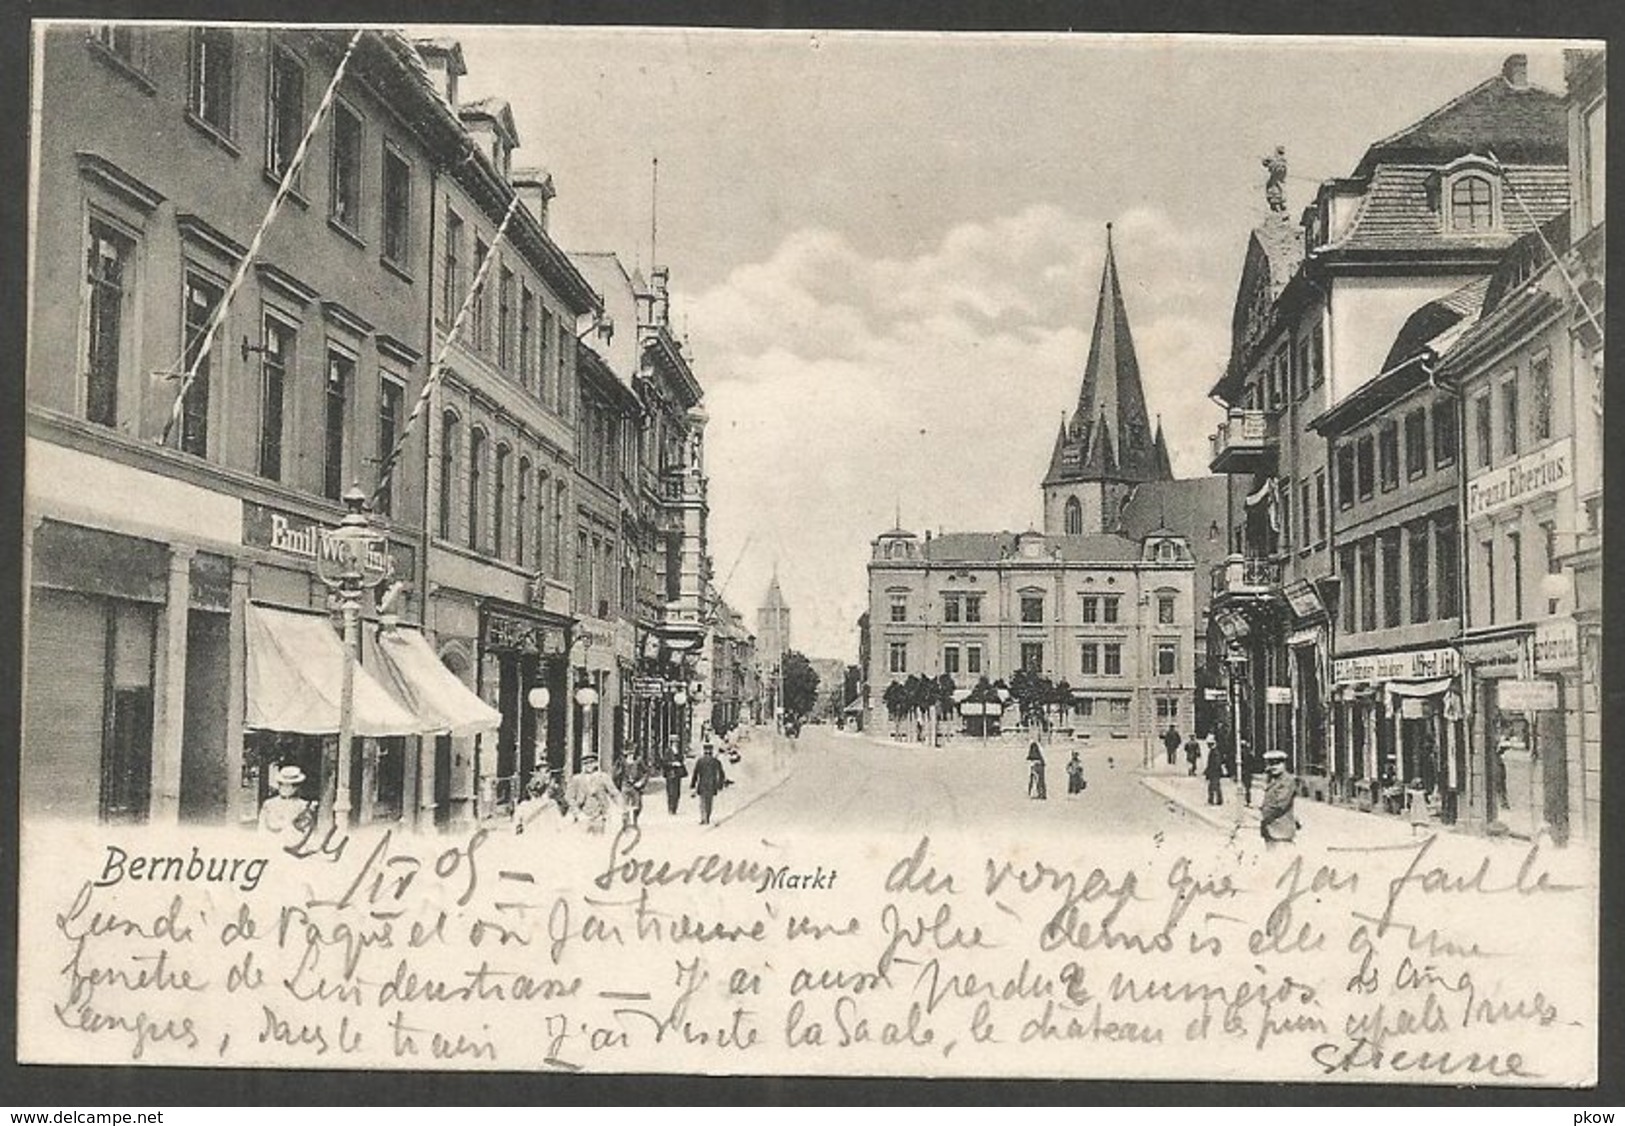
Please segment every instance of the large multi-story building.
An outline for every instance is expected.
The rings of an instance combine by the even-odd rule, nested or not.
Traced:
[[[1122,533],[1126,514],[1161,489],[1177,497],[1181,484],[1211,491],[1210,481],[1175,482],[1161,429],[1151,429],[1108,230],[1107,250],[1093,332],[1077,406],[1057,437],[1042,489],[1045,531],[917,535],[899,526],[874,539],[869,570],[867,721],[873,727],[885,685],[917,674],[952,677],[962,693],[982,680],[1007,682],[1020,668],[1070,686],[1066,722],[1091,737],[1148,739],[1156,731],[1193,722],[1198,649],[1192,548],[1185,535],[1158,522],[1133,538]],[[1189,517],[1196,508],[1176,501],[1174,508]]]
[[[1395,344],[1419,307],[1435,301],[1436,327],[1410,326],[1418,345],[1460,317],[1469,284],[1487,276],[1514,240],[1531,229],[1531,219],[1511,203],[1514,192],[1539,223],[1563,211],[1566,195],[1561,98],[1528,84],[1525,57],[1514,55],[1499,73],[1408,127],[1370,146],[1349,177],[1324,182],[1294,228],[1279,192],[1249,242],[1233,319],[1231,360],[1213,393],[1230,411],[1214,440],[1213,469],[1233,475],[1229,559],[1214,572],[1212,654],[1226,674],[1235,730],[1256,750],[1283,749],[1313,795],[1357,798],[1358,787],[1344,784],[1401,764],[1331,757],[1339,741],[1327,722],[1334,697],[1357,713],[1369,699],[1409,698],[1442,680],[1435,666],[1408,664],[1402,652],[1373,652],[1385,630],[1405,650],[1404,623],[1386,628],[1390,607],[1369,600],[1402,596],[1399,570],[1390,585],[1373,578],[1382,559],[1393,561],[1393,518],[1441,519],[1410,506],[1440,503],[1436,437],[1451,427],[1451,404],[1428,391],[1407,399],[1404,419],[1390,418],[1373,403],[1385,392],[1399,393],[1407,377],[1391,369],[1421,361]],[[1381,379],[1380,388],[1331,417],[1332,426],[1361,428],[1335,455],[1322,430],[1309,425]],[[1374,616],[1357,616],[1358,637],[1338,637],[1335,611],[1351,592]],[[1456,607],[1434,597],[1423,633],[1437,634]],[[1398,423],[1418,430],[1400,487]],[[1440,770],[1450,802],[1465,778]],[[1413,540],[1407,537],[1398,566],[1408,566]],[[1333,665],[1338,654],[1372,660]],[[1399,491],[1389,498],[1378,485],[1379,478]],[[1457,681],[1439,691],[1461,692]]]
[[[455,40],[422,40],[415,45],[440,100],[455,111],[472,143],[468,156],[432,179],[432,342],[445,367],[428,409],[428,621],[440,659],[503,716],[494,733],[438,738],[433,775],[439,793],[432,801],[441,819],[490,813],[511,805],[526,780],[539,770],[565,770],[585,711],[574,703],[568,656],[580,644],[574,556],[578,402],[575,323],[602,308],[594,292],[547,233],[553,186],[545,172],[514,168],[513,153],[521,145],[509,106],[495,99],[463,104],[458,82],[467,72]],[[492,259],[482,285],[474,292],[473,281],[488,256]],[[531,692],[546,688],[547,707],[532,707]],[[447,339],[466,302],[467,311],[455,339]]]
[[[438,787],[427,732],[487,725],[491,713],[442,671],[419,630],[425,557],[424,443],[406,443],[387,481],[381,475],[426,377],[436,169],[459,162],[472,146],[467,131],[432,88],[413,46],[390,32],[101,24],[51,27],[39,39],[28,403],[24,801],[33,812],[123,820],[251,820],[273,763],[301,764],[312,792],[341,775],[339,809],[353,791],[359,817],[414,817]],[[359,484],[385,537],[366,557],[366,572],[408,584],[383,606],[365,593],[353,715],[356,747],[336,748],[341,654],[323,574],[347,490]],[[292,161],[340,64],[346,69],[297,169]],[[428,699],[450,705],[460,716],[426,714]],[[272,201],[292,168],[291,190],[273,213]]]

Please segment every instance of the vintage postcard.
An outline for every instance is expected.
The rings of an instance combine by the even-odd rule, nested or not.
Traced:
[[[1597,1084],[1606,59],[1600,42],[191,23],[38,21],[32,46],[18,1054],[22,1063],[288,1069],[1205,1080],[1585,1087]]]

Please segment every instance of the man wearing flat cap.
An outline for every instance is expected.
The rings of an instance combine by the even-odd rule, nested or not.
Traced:
[[[278,834],[301,834],[307,829],[312,812],[312,803],[299,795],[299,787],[307,780],[304,772],[298,765],[283,765],[274,769],[272,777],[277,792],[261,804],[257,826],[262,830]]]
[[[1279,750],[1271,750],[1263,756],[1266,773],[1266,786],[1260,807],[1261,835],[1268,844],[1294,841],[1298,825],[1294,811],[1297,790],[1296,779],[1286,768],[1286,754]]]

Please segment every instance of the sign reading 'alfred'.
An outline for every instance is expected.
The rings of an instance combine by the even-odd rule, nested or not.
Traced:
[[[1509,465],[1480,474],[1470,479],[1467,484],[1467,516],[1469,520],[1488,516],[1510,505],[1531,500],[1568,485],[1572,479],[1572,442],[1563,440],[1548,445]]]
[[[1364,681],[1378,683],[1394,680],[1419,680],[1455,676],[1460,670],[1460,658],[1456,649],[1447,647],[1406,652],[1364,655],[1339,659],[1334,662],[1334,680],[1339,683]]]

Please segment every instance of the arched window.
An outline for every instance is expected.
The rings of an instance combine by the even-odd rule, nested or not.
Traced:
[[[1490,182],[1486,177],[1478,175],[1467,175],[1459,178],[1451,186],[1450,204],[1451,208],[1451,229],[1455,231],[1473,231],[1490,230],[1494,227],[1493,196]]]
[[[486,439],[485,431],[475,426],[471,431],[469,447],[468,506],[468,547],[478,550],[481,543],[481,501],[484,484],[482,471]]]
[[[531,464],[528,458],[520,457],[517,484],[517,502],[515,512],[514,547],[516,564],[523,567],[526,561],[526,519],[529,502],[529,489],[531,470]]]
[[[1076,496],[1067,497],[1065,508],[1065,533],[1071,535],[1081,535],[1083,531],[1083,518],[1081,505]]]
[[[505,551],[505,530],[508,494],[507,490],[508,464],[511,454],[510,448],[504,444],[499,444],[496,450],[494,469],[494,498],[492,518],[493,532],[492,554],[498,558],[502,558]]]
[[[443,413],[440,441],[438,534],[443,539],[450,539],[453,534],[453,490],[455,478],[455,462],[459,419],[455,412],[449,410]]]
[[[534,561],[538,571],[548,571],[548,502],[550,487],[550,475],[545,468],[538,467],[535,492],[536,500],[535,548]]]

